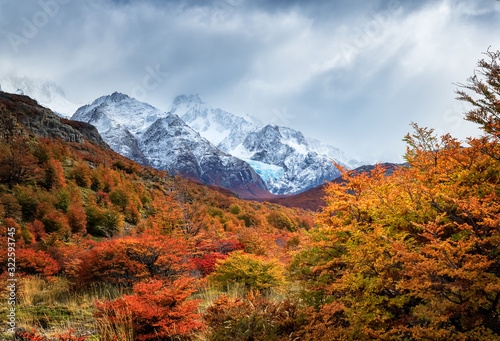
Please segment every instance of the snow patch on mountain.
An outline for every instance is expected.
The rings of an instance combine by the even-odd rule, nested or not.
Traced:
[[[198,95],[182,95],[176,97],[169,111],[180,116],[187,124],[220,149],[234,155],[231,151],[241,144],[248,134],[259,127],[243,118],[218,108],[214,109],[202,101]]]

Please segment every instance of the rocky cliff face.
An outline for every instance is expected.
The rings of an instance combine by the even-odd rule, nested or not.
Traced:
[[[15,136],[32,134],[36,136],[43,137],[60,138],[65,141],[82,143],[86,140],[105,147],[107,146],[95,127],[89,124],[80,122],[75,122],[61,118],[48,109],[41,106],[34,100],[27,96],[0,92],[0,138],[6,139]]]

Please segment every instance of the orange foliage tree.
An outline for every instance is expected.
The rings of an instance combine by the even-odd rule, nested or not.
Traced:
[[[50,276],[56,274],[60,269],[58,262],[53,259],[49,254],[43,251],[34,249],[27,249],[19,248],[15,253],[15,262],[16,270],[19,275],[33,275]],[[0,262],[3,264],[7,264],[8,254],[5,249],[0,255]],[[6,270],[6,266],[2,271],[2,273]]]
[[[406,136],[408,147],[406,155],[408,165],[385,177],[383,167],[378,167],[369,174],[357,175],[343,171],[345,184],[329,184],[327,191],[328,205],[319,216],[320,229],[311,231],[309,244],[294,260],[291,270],[308,288],[304,296],[328,322],[317,320],[323,328],[309,328],[307,338],[320,340],[345,338],[383,340],[417,339],[450,340],[491,340],[500,338],[500,252],[500,188],[499,184],[500,164],[498,156],[500,152],[496,129],[500,108],[497,103],[500,92],[499,53],[488,53],[492,60],[479,63],[484,80],[474,77],[468,87],[485,96],[485,100],[475,100],[462,94],[462,98],[478,106],[465,117],[480,124],[488,135],[482,138],[470,138],[465,146],[448,135],[437,138],[430,129],[421,128],[414,124],[415,134]]]

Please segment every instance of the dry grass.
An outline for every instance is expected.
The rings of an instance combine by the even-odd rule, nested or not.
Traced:
[[[106,299],[113,300],[124,295],[124,290],[105,283],[93,285],[86,289],[75,292],[71,290],[71,284],[63,277],[55,277],[49,280],[38,277],[26,277],[20,281],[18,298],[17,315],[17,327],[30,331],[36,328],[39,333],[48,337],[66,334],[73,329],[73,335],[84,335],[91,336],[90,340],[100,341],[117,340],[130,341],[134,340],[133,333],[132,316],[130,312],[124,313],[113,311],[105,312],[101,318],[97,319],[93,316],[95,310],[93,301]],[[248,291],[242,284],[233,284],[226,292],[209,285],[205,286],[190,298],[195,299],[202,299],[198,311],[201,315],[222,295],[227,295],[232,299],[245,298]],[[299,288],[289,284],[286,288],[267,292],[264,297],[272,301],[281,301],[294,295]],[[205,334],[201,332],[195,336],[195,340],[206,340]]]
[[[128,310],[124,312],[121,310],[114,310],[110,311],[102,311],[103,316],[98,319],[96,327],[101,341],[110,341],[115,340],[132,341],[134,340],[133,331],[132,313]]]
[[[205,312],[207,308],[211,306],[220,296],[225,295],[229,296],[232,299],[240,298],[244,299],[248,293],[248,289],[242,284],[235,283],[229,287],[227,291],[222,291],[213,286],[208,285],[199,290],[193,297],[195,299],[201,299],[198,311],[201,315]],[[288,283],[286,287],[282,287],[270,290],[265,293],[264,297],[269,300],[275,302],[281,301],[295,296],[300,290],[300,286]]]
[[[93,316],[94,310],[93,301],[97,299],[114,299],[123,295],[123,290],[107,284],[96,284],[87,289],[78,291],[72,291],[70,283],[63,277],[56,277],[49,279],[44,279],[36,276],[21,278],[19,284],[17,313],[17,327],[30,331],[36,329],[39,333],[48,337],[65,334],[72,330],[74,335],[95,335],[99,327],[98,321]],[[119,340],[130,340],[119,336]]]

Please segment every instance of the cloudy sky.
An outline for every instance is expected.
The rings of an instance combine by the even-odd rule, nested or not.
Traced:
[[[275,0],[271,1],[257,0],[135,0],[0,0],[0,77],[10,74],[51,79],[61,86],[70,100],[80,103],[88,103],[101,96],[117,90],[166,110],[177,94],[197,93],[210,104],[237,114],[251,114],[265,121],[293,127],[340,148],[363,161],[401,161],[406,147],[401,140],[410,129],[410,122],[435,128],[438,133],[448,132],[460,138],[480,134],[476,127],[460,118],[468,106],[455,100],[456,83],[465,82],[488,47],[494,50],[500,49],[500,2],[496,0]]]

